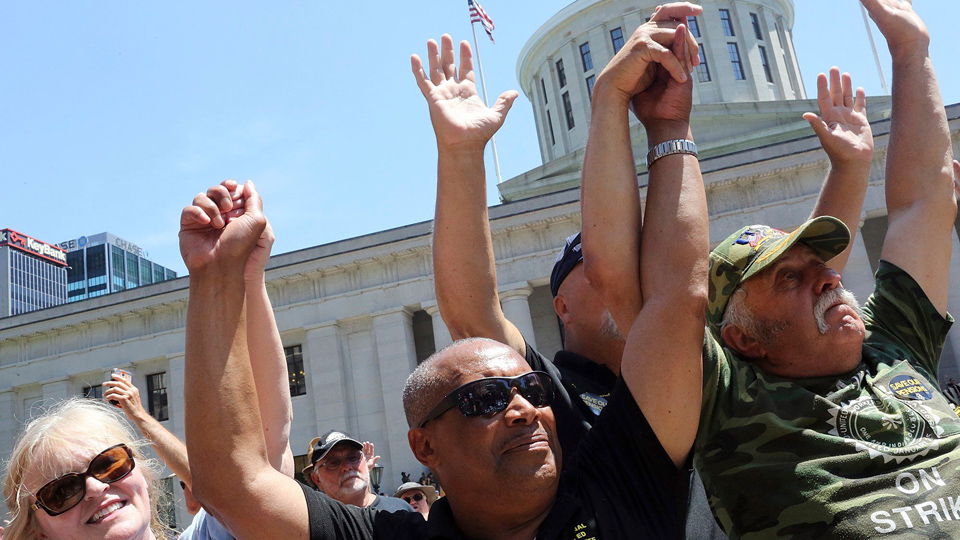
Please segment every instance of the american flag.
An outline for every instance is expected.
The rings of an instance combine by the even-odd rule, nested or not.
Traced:
[[[480,23],[494,44],[495,42],[491,32],[496,28],[492,20],[483,9],[477,1],[473,0],[468,0],[468,6],[471,19],[471,23]]]

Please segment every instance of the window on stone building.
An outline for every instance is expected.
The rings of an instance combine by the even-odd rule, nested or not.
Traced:
[[[82,397],[94,399],[101,400],[103,396],[103,392],[102,385],[97,385],[93,386],[87,386],[83,387],[82,392]]]
[[[593,65],[592,56],[590,49],[589,42],[585,42],[579,46],[582,62],[584,73],[593,69]]]
[[[725,36],[732,37],[736,36],[732,22],[731,17],[729,10],[725,9],[719,9],[721,21]]]
[[[737,43],[728,43],[728,51],[736,80],[745,80],[745,76]]]
[[[560,89],[561,88],[565,87],[566,83],[566,79],[565,72],[562,59],[561,59],[556,62],[556,68],[559,85]]]
[[[307,460],[307,453],[302,455],[294,456],[294,478],[301,483],[305,483],[305,478],[302,471],[309,463]]]
[[[888,225],[888,219],[886,215],[866,219],[860,229],[860,233],[867,253],[872,273],[876,273],[878,266],[881,252]]]
[[[591,75],[585,79],[588,94],[588,98],[592,101],[592,93],[595,83],[595,79],[596,79],[595,75]]]
[[[624,43],[624,38],[622,28],[618,27],[610,31],[611,39],[615,55],[623,47]]]
[[[546,111],[550,136],[552,145],[556,145],[554,130],[551,114],[549,110]]]
[[[698,76],[698,81],[702,83],[705,82],[710,82],[711,78],[709,68],[705,54],[702,45],[699,48],[699,54],[700,64],[695,68]]]
[[[567,126],[569,131],[575,127],[574,118],[572,108],[572,106],[568,92],[564,92],[562,96],[563,103]]]
[[[164,421],[169,419],[168,408],[167,387],[165,377],[165,372],[147,375],[147,390],[149,414],[159,421]]]
[[[433,318],[426,310],[418,310],[413,313],[412,322],[416,359],[418,365],[435,352],[436,352],[436,343],[433,325]]]
[[[289,382],[290,396],[296,396],[305,395],[306,391],[304,367],[301,345],[295,345],[283,348],[286,359]]]
[[[543,78],[540,79],[541,86],[542,96],[544,104],[548,104],[549,102],[546,89],[545,88],[545,83]]]
[[[695,38],[701,38],[701,35],[697,18],[694,16],[689,16],[687,19],[688,28],[691,34]]]
[[[755,13],[750,13],[751,22],[754,33],[757,40],[763,40],[763,36],[758,15]]]
[[[766,50],[763,46],[758,46],[761,62],[765,75],[767,82],[773,83],[774,82]]]

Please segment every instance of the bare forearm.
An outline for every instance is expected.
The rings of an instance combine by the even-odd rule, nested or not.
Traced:
[[[286,359],[272,307],[267,292],[265,283],[262,278],[258,280],[246,282],[246,299],[248,328],[247,337],[252,369],[257,394],[268,458],[274,468],[292,476],[292,461],[288,470],[282,470],[283,458],[289,447],[290,428],[293,416]]]
[[[842,274],[851,252],[854,238],[858,230],[863,205],[870,174],[869,163],[858,165],[840,165],[832,166],[828,174],[810,218],[825,216],[832,216],[842,220],[851,232],[851,244],[841,253],[829,261],[828,265],[838,272]]]
[[[651,166],[647,211],[642,233],[641,280],[644,297],[644,306],[631,329],[624,355],[622,374],[662,445],[678,466],[685,462],[693,444],[699,419],[702,378],[701,352],[707,295],[708,218],[705,194],[698,161],[694,156],[681,154],[663,157]],[[689,127],[674,123],[647,128],[651,144],[673,139],[692,138]]]
[[[469,337],[488,337],[521,349],[523,341],[509,334],[498,299],[495,261],[486,205],[486,186],[484,173],[482,148],[470,151],[454,152],[439,149],[437,199],[433,240],[434,277],[438,304],[444,321],[454,339]]]
[[[946,216],[947,205],[935,203],[950,200],[952,190],[952,161],[953,157],[947,120],[931,60],[924,49],[909,54],[903,53],[894,56],[892,97],[893,103],[886,175],[886,191],[888,211],[892,214],[925,200],[933,202],[933,208],[943,208],[945,220],[953,221],[952,216]]]
[[[583,164],[581,188],[581,207],[583,219],[582,240],[585,273],[593,288],[599,292],[619,328],[627,329],[631,327],[642,306],[639,272],[640,229],[641,213],[639,192],[636,180],[636,168],[631,146],[628,118],[628,103],[619,93],[607,91],[602,75],[595,88],[590,131]]]
[[[192,485],[186,446],[172,433],[164,427],[155,419],[144,411],[141,410],[142,414],[132,415],[131,420],[150,442],[158,456],[164,463],[177,477],[188,485]]]
[[[262,468],[271,468],[267,458],[254,380],[247,353],[243,279],[241,274],[233,270],[218,272],[204,270],[191,273],[186,336],[186,365],[185,382],[187,442],[194,494],[203,503],[221,512],[249,487]],[[232,482],[224,483],[223,478],[231,478]]]

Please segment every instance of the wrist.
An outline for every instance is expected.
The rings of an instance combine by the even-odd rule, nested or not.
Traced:
[[[849,159],[845,160],[839,159],[830,159],[831,172],[845,175],[858,176],[868,177],[871,167],[871,160],[863,160]]]
[[[692,141],[694,140],[689,122],[678,120],[654,120],[645,125],[648,142],[648,149],[668,140],[677,140],[684,139]]]
[[[918,38],[918,39],[897,44],[890,44],[888,48],[894,65],[907,63],[910,64],[915,64],[924,60],[929,57],[929,39]]]
[[[602,106],[625,107],[629,105],[632,96],[621,90],[611,83],[606,71],[603,71],[598,77],[594,85],[593,92],[593,106]]]

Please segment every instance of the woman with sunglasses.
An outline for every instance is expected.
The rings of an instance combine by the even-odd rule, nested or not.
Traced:
[[[60,403],[29,423],[16,443],[4,478],[4,497],[12,518],[5,531],[5,540],[74,540],[85,539],[108,540],[157,540],[166,529],[160,522],[157,511],[157,495],[158,463],[142,456],[147,443],[137,437],[117,410],[94,400],[74,398]]]

